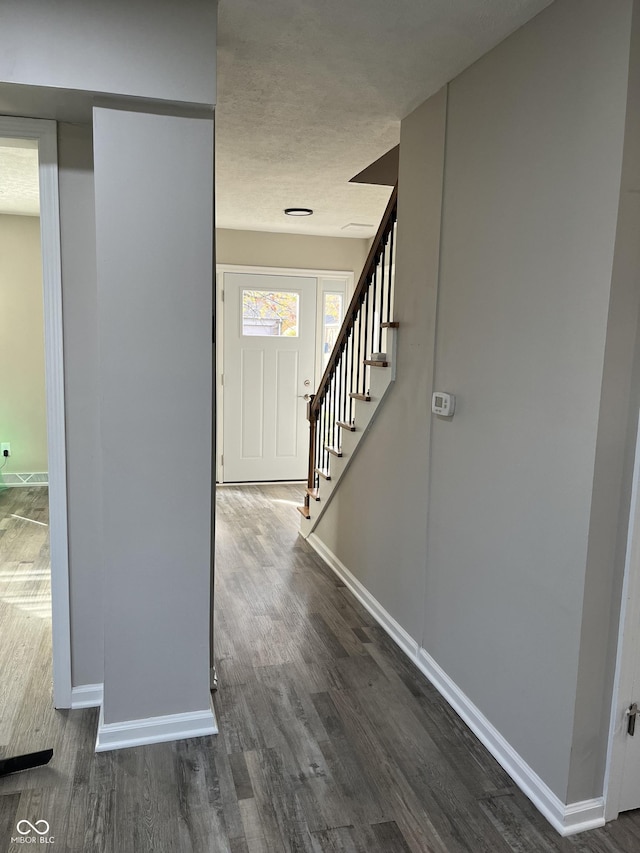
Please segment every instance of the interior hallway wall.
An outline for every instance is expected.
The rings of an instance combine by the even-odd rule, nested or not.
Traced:
[[[427,168],[436,169],[438,115],[420,129],[416,112],[403,121],[401,136],[397,276],[399,342],[397,383],[316,531],[326,546],[345,564],[564,803],[570,795],[587,799],[602,795],[602,737],[591,719],[574,743],[579,680],[598,684],[588,694],[602,711],[602,660],[579,666],[586,591],[594,603],[614,552],[594,552],[595,567],[587,570],[597,446],[616,440],[617,431],[598,431],[618,215],[628,80],[632,0],[609,4],[596,0],[558,0],[458,77],[448,87],[444,192],[422,180]],[[430,391],[433,386],[457,394],[457,411],[452,421],[429,415]],[[427,308],[428,269],[434,268],[438,238],[442,237],[436,326]],[[605,644],[609,629],[610,589],[586,623]],[[425,213],[442,202],[442,235],[432,233],[438,222]],[[419,236],[402,211],[416,213],[424,228]],[[572,760],[579,783],[569,787]],[[425,241],[433,241],[433,256],[425,256]],[[404,311],[411,297],[417,303],[414,313]],[[436,347],[434,385],[429,381]],[[400,235],[409,227],[412,240]],[[405,387],[405,370],[413,381]]]
[[[370,246],[370,240],[355,238],[339,238],[265,232],[245,231],[229,229],[216,229],[217,263],[222,264],[328,270],[353,271],[356,284],[361,272]]]
[[[2,472],[44,472],[48,471],[44,360],[43,300],[39,216],[0,215],[0,360],[2,380],[0,394],[0,442],[11,442],[11,454]]]
[[[404,120],[401,129],[394,320],[401,322],[398,334],[397,377],[361,449],[355,457],[316,530],[316,534],[416,641],[421,635],[426,556],[426,499],[428,479],[428,451],[431,422],[429,414],[435,328],[447,90],[441,90]]]
[[[216,89],[216,0],[199,0],[179,8],[169,0],[143,0],[133,5],[122,0],[101,6],[68,0],[46,7],[38,0],[9,4],[3,12],[0,36],[0,79],[7,114],[72,122],[90,122],[94,101],[112,95],[108,102],[120,109],[198,114],[211,123]],[[105,423],[100,421],[99,367],[103,354],[96,340],[100,316],[96,293],[96,235],[101,233],[95,222],[92,143],[89,128],[65,123],[59,126],[59,173],[67,434],[72,653],[73,686],[98,685],[103,679],[103,574],[105,541],[102,534],[105,509],[99,495],[104,472],[101,461],[101,440],[120,442],[122,435],[105,436]],[[185,633],[185,643],[197,632],[192,658],[200,680],[208,688],[208,654],[200,654],[201,634],[207,647],[209,584],[209,521],[207,517],[207,572],[196,598],[207,602],[206,612],[198,610]],[[211,210],[178,246],[171,236],[171,261],[191,252],[193,235],[204,226],[209,278],[203,304],[206,311],[212,288]],[[169,173],[186,158],[184,145],[177,143],[165,151],[165,175],[156,175],[158,187],[171,182]],[[128,614],[138,637],[154,636],[152,615],[146,623],[144,610]],[[147,587],[147,599],[158,608],[169,606],[163,597],[172,592],[158,582]],[[206,181],[212,169],[212,143],[201,161],[201,148],[192,164]],[[126,448],[141,457],[148,448],[147,436],[138,436],[138,446],[132,446],[134,430],[129,430]],[[182,292],[185,263],[171,281],[163,280],[168,292]],[[130,172],[128,191],[135,195],[146,173],[142,170]],[[117,341],[119,326],[127,326],[128,316],[112,315],[113,325],[107,332]],[[145,281],[154,270],[158,251],[152,251],[143,265]],[[211,408],[211,383],[201,389],[198,405]],[[155,540],[146,541],[142,530],[130,547],[152,548]],[[205,193],[211,208],[212,182],[196,189]],[[210,363],[211,321],[207,320],[207,358]],[[157,362],[167,352],[166,341],[158,342]],[[115,682],[110,697],[119,701]],[[124,626],[113,623],[114,634]],[[185,504],[193,490],[187,486]],[[186,709],[194,707],[189,695]],[[128,691],[119,697],[126,703]]]
[[[619,198],[628,75],[631,2],[603,3],[599,0],[559,0],[450,84],[436,358],[436,386],[457,394],[457,411],[452,421],[434,418],[428,535],[427,590],[422,645],[558,797],[567,802],[601,388]],[[602,793],[602,782],[592,779],[588,798]]]

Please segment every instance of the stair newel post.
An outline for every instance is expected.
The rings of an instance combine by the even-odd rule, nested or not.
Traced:
[[[315,462],[317,434],[317,414],[313,405],[315,395],[312,394],[307,405],[307,418],[309,422],[310,437],[309,444],[308,479],[307,483],[309,488],[314,488],[315,484]],[[309,508],[310,497],[308,493],[305,496],[305,507]]]

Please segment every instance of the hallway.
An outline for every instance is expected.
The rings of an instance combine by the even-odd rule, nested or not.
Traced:
[[[217,499],[217,662],[220,687],[214,698],[220,735],[98,754],[94,752],[98,709],[54,711],[51,706],[51,663],[48,625],[23,666],[15,649],[31,643],[31,637],[11,631],[11,603],[2,609],[0,627],[1,672],[0,757],[51,746],[55,751],[51,765],[0,779],[0,853],[20,849],[9,841],[19,820],[48,820],[57,849],[77,853],[257,853],[290,851],[364,853],[631,853],[640,849],[640,814],[630,813],[602,829],[562,840],[436,693],[297,533],[300,485],[220,486]],[[18,560],[19,538],[6,523],[0,536],[0,577],[9,588],[10,563]],[[23,546],[29,551],[34,533],[25,525]],[[13,490],[11,499],[25,501],[27,494]],[[36,609],[43,591],[34,584]]]
[[[297,533],[301,486],[226,486],[218,489],[216,653],[220,685],[215,701],[221,733],[230,760],[246,844],[237,850],[296,850],[398,853],[405,851],[443,853],[537,853],[574,850],[595,853],[629,853],[640,849],[640,813],[629,813],[602,829],[565,839],[559,837],[439,695]]]

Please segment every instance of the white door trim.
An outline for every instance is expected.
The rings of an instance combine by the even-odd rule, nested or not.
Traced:
[[[605,817],[607,821],[617,818],[621,801],[621,788],[624,770],[626,737],[624,710],[633,699],[632,695],[635,664],[640,644],[640,421],[636,441],[632,488],[619,628],[616,666],[611,711],[608,750],[604,784]]]
[[[310,277],[340,280],[347,279],[347,287],[346,304],[348,305],[353,291],[354,271],[325,270],[298,268],[260,266],[250,265],[216,264],[216,297],[215,301],[216,319],[216,441],[216,479],[219,485],[224,483],[224,468],[222,460],[224,445],[224,400],[222,378],[224,371],[224,303],[222,297],[224,273],[243,273],[300,277]],[[317,288],[316,298],[319,299],[320,288]]]
[[[0,137],[38,140],[39,162],[40,222],[43,277],[46,399],[48,448],[49,490],[49,521],[52,607],[53,682],[54,707],[67,708],[71,706],[71,663],[66,462],[62,304],[57,141],[57,126],[55,121],[0,116]]]

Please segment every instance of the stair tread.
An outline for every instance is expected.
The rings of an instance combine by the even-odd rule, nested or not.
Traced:
[[[315,468],[315,472],[324,479],[328,481],[331,480],[330,471],[327,469],[319,468]]]
[[[353,399],[366,402],[371,402],[371,396],[366,394],[354,393],[350,393],[349,396],[352,400]]]
[[[306,519],[310,519],[310,512],[307,506],[298,506],[297,509]]]
[[[320,499],[319,490],[318,488],[307,488],[306,493],[313,499],[317,501],[321,500]]]
[[[369,366],[376,367],[380,367],[385,368],[390,366],[388,361],[364,360],[364,365]]]
[[[349,431],[354,432],[356,431],[356,427],[354,423],[344,422],[340,421],[336,421],[336,425],[344,429]]]
[[[399,322],[390,321],[388,322],[381,323],[381,328],[395,328],[393,329],[399,328]]]
[[[343,453],[342,452],[342,448],[340,447],[331,446],[325,445],[325,450],[331,454],[337,457],[342,457]]]

